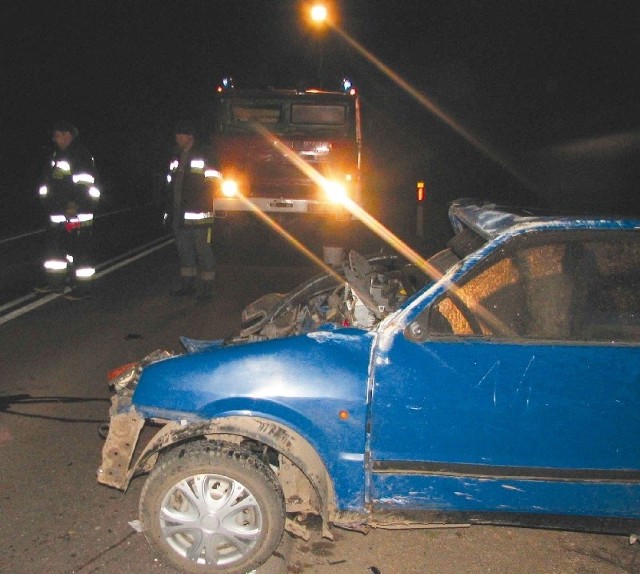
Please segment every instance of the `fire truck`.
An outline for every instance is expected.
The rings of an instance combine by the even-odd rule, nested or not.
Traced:
[[[345,195],[356,202],[360,201],[361,128],[359,95],[349,81],[343,80],[340,90],[330,91],[314,89],[236,89],[229,78],[217,88],[211,144],[217,155],[219,168],[223,175],[223,185],[215,192],[214,207],[216,217],[229,219],[258,212],[280,221],[311,217],[327,220],[349,220],[352,216],[344,206]]]

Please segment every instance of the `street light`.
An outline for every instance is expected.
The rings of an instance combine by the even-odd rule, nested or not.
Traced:
[[[304,9],[308,11],[306,16],[317,29],[324,31],[326,25],[330,25],[329,16],[329,9],[325,3],[321,2],[317,2],[313,4],[306,4]],[[318,37],[319,61],[318,70],[318,80],[322,88],[322,73],[324,54],[324,34],[319,34]]]
[[[317,25],[323,25],[328,19],[328,12],[327,7],[323,4],[314,4],[310,10],[310,17],[312,22]]]

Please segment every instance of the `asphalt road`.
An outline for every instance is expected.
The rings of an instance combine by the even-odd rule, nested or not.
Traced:
[[[237,328],[241,307],[264,292],[291,288],[315,270],[306,266],[291,267],[220,264],[215,298],[203,306],[192,299],[175,299],[168,294],[177,276],[177,260],[171,245],[100,279],[93,298],[75,303],[59,298],[0,326],[0,497],[3,518],[0,522],[0,571],[40,573],[77,572],[155,572],[162,569],[144,540],[128,523],[137,518],[137,499],[143,481],[135,481],[127,495],[99,485],[94,479],[103,443],[97,432],[98,424],[108,418],[109,396],[105,374],[114,367],[140,358],[158,347],[179,349],[178,334],[202,338],[224,337]]]
[[[176,299],[167,295],[177,277],[177,261],[172,244],[100,278],[94,298],[74,303],[58,298],[0,326],[0,573],[149,573],[174,571],[158,561],[144,539],[129,523],[136,520],[138,499],[144,478],[135,479],[127,494],[99,485],[95,480],[102,444],[96,428],[106,419],[110,400],[105,375],[112,368],[140,358],[156,348],[179,349],[178,334],[199,338],[216,338],[230,335],[239,325],[239,314],[244,305],[266,292],[287,290],[317,270],[276,240],[232,245],[220,253],[215,299],[200,305],[192,299]],[[286,550],[287,564],[280,558],[276,566],[281,572],[321,574],[506,572],[598,574],[640,572],[639,548],[623,537],[485,527],[451,530],[373,531],[366,535],[334,529],[334,543],[320,538],[316,525],[311,524],[309,541],[297,540]]]

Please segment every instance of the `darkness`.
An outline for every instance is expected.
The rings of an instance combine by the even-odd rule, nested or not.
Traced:
[[[45,3],[28,1],[0,7],[1,117],[0,188],[3,203],[10,211],[29,205],[42,162],[50,148],[47,132],[53,121],[62,117],[76,124],[95,158],[105,184],[107,205],[144,199],[164,170],[164,162],[172,144],[171,129],[178,117],[202,118],[208,113],[215,87],[223,75],[234,75],[237,87],[271,85],[288,88],[302,79],[329,87],[343,75],[351,77],[362,95],[369,175],[383,182],[399,181],[405,184],[422,177],[444,202],[462,195],[548,204],[560,208],[636,211],[640,141],[640,88],[636,76],[640,66],[640,14],[635,1],[527,1],[495,2],[488,0],[409,1],[345,0],[333,3],[341,28],[498,154],[489,159],[425,109],[331,31],[317,33],[302,21],[304,2],[287,0],[127,1],[66,0]],[[504,160],[533,184],[524,184],[499,165]]]

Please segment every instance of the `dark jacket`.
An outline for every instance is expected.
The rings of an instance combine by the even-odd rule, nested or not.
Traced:
[[[199,146],[193,146],[189,151],[182,153],[177,152],[172,159],[169,166],[166,207],[165,211],[172,219],[173,228],[178,228],[184,225],[194,225],[211,224],[214,218],[213,207],[213,199],[216,188],[221,182],[221,174],[214,168],[210,149]]]
[[[98,186],[94,159],[87,149],[77,140],[73,140],[66,150],[57,149],[53,153],[41,181],[39,194],[45,208],[50,215],[59,214],[75,215],[80,213],[93,214],[97,205],[100,194]]]

